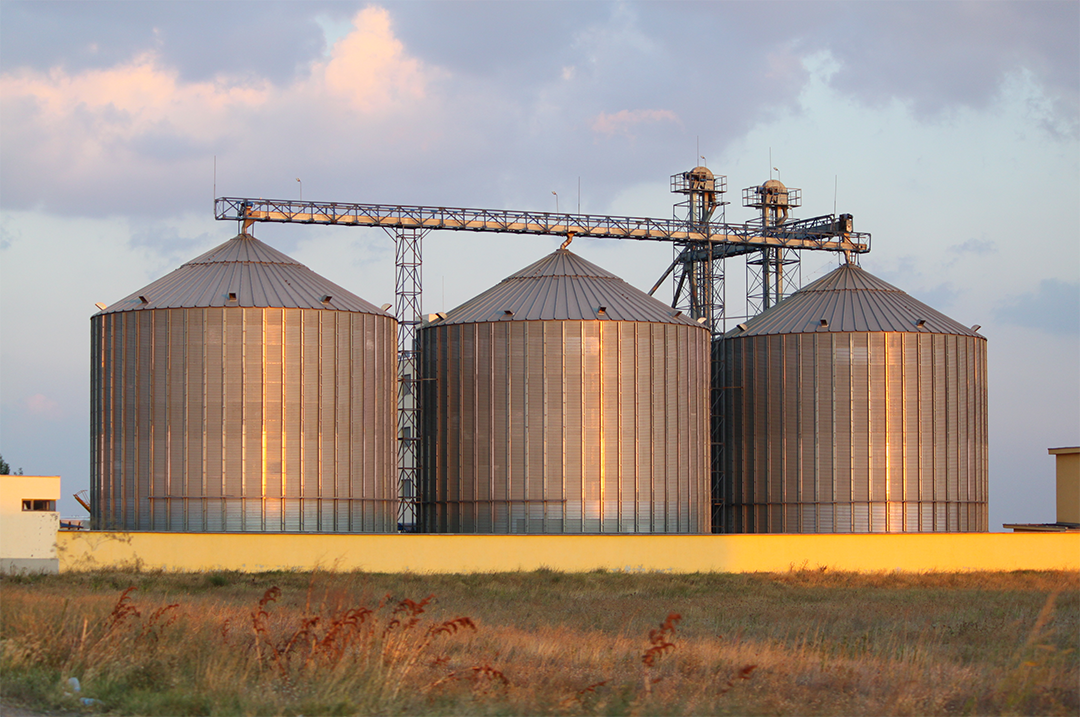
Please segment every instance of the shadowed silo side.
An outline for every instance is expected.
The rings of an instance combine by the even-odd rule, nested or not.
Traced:
[[[92,317],[91,420],[91,504],[95,528],[167,531],[278,531],[393,532],[396,528],[396,321],[382,311],[251,236],[239,235]]]
[[[858,267],[845,264],[725,336],[716,349],[722,353],[725,394],[725,516],[727,532],[813,532],[828,533],[982,531],[988,530],[987,411],[986,339]]]
[[[421,478],[422,526],[428,532],[511,533],[708,533],[708,330],[568,250],[558,250],[420,330],[423,383]]]

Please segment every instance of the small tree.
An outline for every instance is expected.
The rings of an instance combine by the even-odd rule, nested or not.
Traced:
[[[23,475],[23,471],[20,467],[17,472],[13,471],[8,463],[3,458],[0,454],[0,475]]]

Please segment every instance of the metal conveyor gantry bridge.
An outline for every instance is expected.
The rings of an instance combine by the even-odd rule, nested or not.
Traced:
[[[748,304],[760,311],[781,300],[791,289],[788,268],[797,264],[798,251],[825,251],[859,255],[870,250],[870,234],[853,232],[851,214],[825,215],[802,220],[788,219],[788,208],[798,206],[799,192],[774,180],[743,190],[743,205],[762,210],[759,219],[745,223],[728,223],[722,219],[727,178],[700,167],[671,176],[671,191],[685,195],[686,218],[661,218],[386,204],[220,197],[215,200],[215,219],[239,221],[244,232],[255,222],[292,223],[383,228],[395,241],[395,315],[399,323],[398,342],[401,387],[399,393],[399,489],[402,500],[399,522],[407,524],[411,516],[419,450],[419,420],[416,338],[422,319],[422,240],[429,231],[464,231],[668,242],[674,245],[674,261],[652,289],[653,294],[669,274],[676,273],[673,307],[683,309],[710,329],[714,337],[723,334],[725,314],[723,294],[724,260],[729,257],[748,255],[748,268],[755,266],[755,279],[748,283]],[[721,488],[719,426],[713,421],[713,477],[714,517]],[[721,388],[714,385],[711,400],[714,418],[720,410]],[[749,301],[751,292],[756,290],[758,301]],[[719,222],[712,217],[721,208]]]

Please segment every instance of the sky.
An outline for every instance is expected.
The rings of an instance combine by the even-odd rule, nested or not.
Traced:
[[[845,211],[873,240],[862,267],[988,337],[990,524],[1054,521],[1054,464],[1047,448],[1080,444],[1080,8],[1077,2],[505,2],[0,2],[0,455],[27,474],[62,475],[65,497],[89,486],[89,321],[97,302],[112,303],[236,234],[236,223],[213,220],[214,195],[538,210],[671,217],[670,176],[703,163],[728,179],[728,222],[754,218],[740,203],[741,190],[775,177],[803,192],[799,217]],[[424,311],[450,309],[558,247],[561,238],[434,232],[424,239]],[[256,224],[255,235],[376,305],[394,301],[394,244],[380,229]],[[668,244],[578,239],[571,249],[646,291],[672,259]],[[729,314],[743,312],[744,266],[735,259],[727,265]],[[837,266],[833,254],[803,254],[803,284]],[[72,498],[63,498],[62,516],[85,516]]]

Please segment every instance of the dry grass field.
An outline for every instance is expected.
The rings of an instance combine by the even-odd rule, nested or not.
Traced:
[[[803,570],[779,574],[721,574],[529,573],[437,576],[351,573],[216,573],[107,572],[0,579],[0,695],[4,703],[38,710],[150,715],[648,715],[773,714],[828,715],[1032,714],[1075,715],[1080,711],[1080,576],[1071,573],[847,574]],[[81,680],[81,693],[68,694],[69,677]]]

